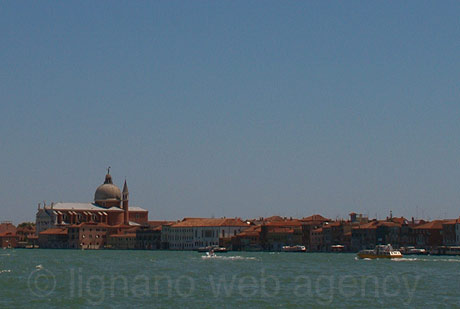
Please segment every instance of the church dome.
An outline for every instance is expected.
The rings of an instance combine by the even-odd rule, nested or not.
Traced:
[[[110,174],[107,174],[105,178],[104,184],[100,185],[96,190],[94,198],[95,202],[102,201],[108,201],[112,200],[120,201],[121,199],[121,192],[119,188],[115,185],[113,184],[112,179]]]

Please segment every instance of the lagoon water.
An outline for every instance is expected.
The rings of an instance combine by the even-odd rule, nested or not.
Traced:
[[[416,256],[395,260],[359,260],[352,254],[233,252],[219,254],[217,258],[207,259],[202,258],[203,253],[163,251],[85,251],[73,250],[18,249],[0,251],[0,308],[34,307],[45,308],[75,307],[98,307],[112,308],[135,307],[168,307],[177,306],[190,308],[239,307],[273,308],[278,307],[313,307],[330,306],[347,308],[364,307],[460,307],[460,257]]]

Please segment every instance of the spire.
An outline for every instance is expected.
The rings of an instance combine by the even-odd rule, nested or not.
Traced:
[[[125,193],[129,193],[126,178],[124,182],[123,191],[121,192]]]

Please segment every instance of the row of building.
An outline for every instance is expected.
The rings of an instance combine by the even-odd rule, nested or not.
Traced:
[[[0,224],[0,239],[2,247],[25,247],[91,249],[111,248],[116,249],[146,249],[195,250],[201,247],[218,246],[233,250],[257,251],[262,250],[279,251],[285,246],[303,245],[311,252],[345,251],[356,251],[367,248],[372,248],[378,244],[391,244],[397,248],[410,246],[432,250],[444,246],[460,246],[460,219],[427,221],[392,217],[391,213],[385,220],[371,220],[365,216],[352,213],[347,220],[331,220],[320,215],[315,215],[300,219],[275,217],[244,220],[237,218],[188,218],[178,221],[148,221],[148,210],[129,204],[129,193],[126,179],[122,191],[113,183],[109,168],[104,181],[95,191],[93,203],[62,203],[38,204],[35,224],[26,224],[16,227],[9,223]]]
[[[331,220],[320,215],[315,215],[300,219],[275,217],[244,220],[237,218],[188,218],[178,221],[149,221],[134,226],[123,224],[110,225],[103,222],[80,222],[73,224],[58,224],[35,235],[35,227],[30,225],[15,228],[9,223],[0,225],[0,238],[2,247],[32,247],[36,245],[42,248],[103,249],[132,249],[155,250],[159,249],[180,250],[196,250],[202,247],[224,247],[230,250],[257,251],[281,251],[284,246],[304,245],[309,252],[329,252],[333,251],[354,252],[381,244],[392,244],[394,248],[407,247],[421,248],[433,251],[440,248],[460,246],[460,219],[426,221],[413,219],[409,220],[402,217],[389,217],[384,220],[370,220],[366,217],[352,213],[348,220]]]

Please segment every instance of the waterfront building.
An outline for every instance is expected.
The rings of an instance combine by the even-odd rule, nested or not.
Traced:
[[[376,244],[376,232],[378,221],[374,220],[364,224],[360,224],[352,227],[351,243],[351,247],[353,251],[358,251],[364,249],[373,249]]]
[[[60,249],[69,248],[68,233],[68,228],[51,228],[53,229],[48,229],[39,233],[38,238],[38,243],[40,248],[45,248]]]
[[[31,223],[20,223],[16,229],[16,234],[18,237],[18,247],[24,248],[24,247],[37,245],[37,239],[36,233],[35,224]]]
[[[302,245],[303,245],[308,249],[306,250],[312,249],[312,241],[311,239],[312,231],[318,229],[324,225],[327,222],[331,221],[331,220],[322,216],[318,214],[301,219],[302,233]]]
[[[446,246],[460,246],[460,219],[454,219],[450,220],[446,220],[444,223],[443,221],[442,227],[443,245]]]
[[[240,219],[220,218],[186,218],[181,221],[170,225],[164,225],[161,232],[164,233],[164,238],[167,243],[167,248],[175,250],[195,250],[200,247],[213,246],[219,246],[219,239],[234,236],[249,227],[249,225]]]
[[[252,225],[240,233],[236,235],[231,237],[231,249],[238,251],[259,251],[263,250],[260,237],[261,231],[261,225]]]
[[[103,223],[87,222],[81,222],[83,223],[68,226],[68,236],[69,248],[78,249],[101,249],[105,247],[106,243],[107,235],[111,232],[111,228],[116,229],[117,227],[122,228],[122,226],[111,226],[107,224]]]
[[[4,221],[0,222],[0,233],[2,233],[9,232],[15,234],[16,232],[16,228],[12,223],[11,221]]]
[[[163,224],[164,225],[175,223],[170,221],[149,221],[146,225],[140,226],[136,231],[136,243],[135,245],[136,249],[141,249],[154,250],[161,249],[162,245],[162,241],[161,237]]]
[[[136,249],[136,233],[137,227],[133,227],[135,228],[126,229],[118,233],[109,235],[107,238],[108,248],[113,249]]]
[[[12,232],[4,232],[0,233],[0,244],[1,248],[16,248],[17,246],[17,242],[18,238],[16,234]]]
[[[286,219],[286,220],[263,223],[261,227],[261,244],[264,250],[275,251],[281,251],[283,246],[293,246],[302,244],[302,224],[300,220],[296,219]]]
[[[48,205],[44,204],[39,204],[36,216],[36,231],[37,235],[46,230],[61,227],[66,227],[75,226],[84,223],[96,223],[114,226],[123,224],[129,226],[138,226],[148,221],[148,211],[142,208],[129,205],[129,193],[126,180],[125,180],[122,193],[113,182],[110,173],[109,169],[104,181],[105,182],[96,189],[93,203],[52,203]]]
[[[416,245],[418,248],[431,249],[442,245],[443,241],[442,231],[443,229],[443,220],[435,220],[430,222],[422,224],[418,226],[414,227],[415,238],[416,240]]]
[[[308,250],[314,252],[321,251],[323,247],[323,228],[321,227],[310,231],[310,241],[309,245]]]

